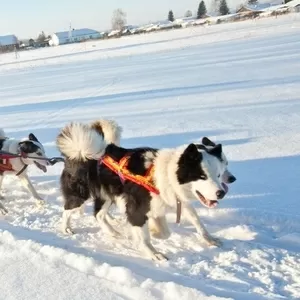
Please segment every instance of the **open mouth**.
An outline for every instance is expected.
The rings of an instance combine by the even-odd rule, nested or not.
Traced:
[[[35,165],[45,173],[47,172],[47,170],[46,166],[45,166],[41,164],[36,161],[34,161]]]
[[[210,208],[214,208],[220,203],[216,200],[212,200],[206,199],[197,189],[196,192],[201,203],[206,207]],[[222,182],[221,184],[226,194],[227,194],[228,190],[228,186],[224,183]]]
[[[212,200],[206,199],[197,189],[196,192],[199,199],[202,204],[203,205],[208,208],[215,208],[218,204],[219,202],[216,200]]]

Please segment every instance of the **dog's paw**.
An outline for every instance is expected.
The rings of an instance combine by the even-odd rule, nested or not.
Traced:
[[[41,208],[45,207],[45,200],[43,199],[36,199],[35,204],[36,202],[36,206],[39,208]]]
[[[170,237],[170,233],[168,232],[165,233],[165,232],[150,231],[150,234],[152,238],[164,240],[168,239]]]
[[[0,211],[2,215],[4,215],[8,214],[8,210],[6,208],[2,207],[1,209],[0,207]]]
[[[209,235],[205,235],[204,237],[205,241],[209,246],[213,246],[220,247],[222,246],[222,241],[220,239],[213,237]]]
[[[76,233],[70,228],[72,227],[64,227],[66,228],[62,228],[63,233],[70,235],[72,235]]]
[[[168,258],[163,254],[159,252],[155,252],[157,253],[153,253],[152,258],[152,260],[157,261],[168,261]]]

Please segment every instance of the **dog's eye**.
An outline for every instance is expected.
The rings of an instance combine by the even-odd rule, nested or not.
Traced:
[[[202,180],[206,180],[207,178],[207,176],[205,175],[200,175],[200,179]]]
[[[220,174],[219,173],[218,178],[220,178]]]

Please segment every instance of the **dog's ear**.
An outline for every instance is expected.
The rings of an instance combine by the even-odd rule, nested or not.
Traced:
[[[214,148],[208,150],[208,153],[220,159],[222,159],[222,146],[221,144],[217,144]]]
[[[197,146],[195,144],[191,143],[185,150],[183,154],[185,158],[189,161],[200,161],[202,156],[202,155],[198,150]]]
[[[29,136],[29,140],[37,142],[39,142],[35,135],[32,133],[30,133]]]
[[[217,145],[209,139],[210,138],[204,137],[203,136],[202,143],[203,145],[208,146],[214,147]]]

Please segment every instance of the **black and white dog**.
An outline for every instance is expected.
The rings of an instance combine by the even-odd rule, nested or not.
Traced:
[[[46,172],[48,163],[43,145],[37,139],[34,134],[30,133],[28,137],[21,140],[12,139],[6,137],[4,131],[0,128],[0,150],[16,154],[20,154],[22,156],[8,159],[2,159],[0,154],[0,192],[4,176],[9,175],[17,175],[24,187],[29,190],[36,201],[37,205],[43,204],[44,200],[39,196],[29,178],[27,174],[27,166],[31,165],[35,165],[44,172]],[[0,211],[5,215],[8,211],[0,201]],[[0,198],[4,198],[1,195]]]
[[[221,246],[221,241],[218,239],[211,236],[206,229],[200,220],[198,215],[196,211],[190,202],[185,201],[181,203],[182,207],[182,213],[185,218],[194,226],[197,232],[205,241],[209,245]],[[165,216],[157,218],[149,218],[149,229],[152,237],[160,239],[167,239],[170,235],[170,233]],[[228,189],[227,185],[232,183],[236,181],[236,177],[229,171],[228,166],[228,161],[223,151],[222,151],[220,156],[218,158],[221,164],[221,169],[220,173],[221,183],[224,190],[227,194]],[[218,145],[205,136],[202,140],[202,144],[194,144],[199,149],[204,149],[202,150],[210,149],[210,150],[214,149]],[[212,208],[216,207],[218,203],[213,201],[208,201],[203,197],[198,197],[202,205],[208,208]],[[176,202],[169,203],[170,208],[176,209]]]
[[[164,218],[167,206],[172,206],[178,198],[182,203],[187,203],[195,197],[202,203],[206,203],[209,207],[214,207],[220,199],[224,197],[226,193],[222,184],[222,177],[224,170],[222,161],[222,146],[219,144],[214,147],[205,148],[192,144],[171,149],[162,149],[144,148],[126,149],[113,144],[107,144],[101,135],[90,126],[79,123],[72,123],[63,128],[57,139],[57,145],[60,151],[69,159],[70,163],[80,163],[80,168],[76,170],[78,176],[85,178],[94,201],[94,214],[103,229],[114,235],[119,235],[107,221],[107,212],[112,203],[116,203],[119,209],[124,211],[128,222],[131,226],[132,232],[145,254],[155,260],[163,260],[167,258],[155,249],[151,243],[148,227],[148,218]],[[129,180],[123,182],[118,174],[113,171],[100,161],[107,156],[118,162],[125,157],[129,157],[127,166],[129,171],[137,175],[145,176],[151,166],[154,166],[153,181],[160,194],[151,192],[140,185]],[[70,226],[70,217],[73,209],[78,209],[83,203],[84,197],[80,198],[74,194],[70,196],[65,195],[65,208],[63,222],[66,232]],[[64,179],[61,185],[68,184]]]
[[[83,161],[84,160],[71,159],[68,155],[69,151],[63,152],[66,150],[58,147],[65,159],[64,169],[63,170],[60,178],[62,195],[64,200],[63,226],[63,231],[66,233],[73,233],[70,224],[70,218],[73,211],[78,210],[82,215],[84,203],[92,197],[92,186],[89,180],[89,162]],[[106,119],[100,119],[89,124],[90,128],[97,131],[97,132],[105,141],[107,145],[112,143],[119,146],[121,137],[122,129],[115,121]],[[108,213],[106,217],[112,221],[113,219]],[[96,188],[101,188],[98,184]],[[73,136],[72,138],[77,138]]]

